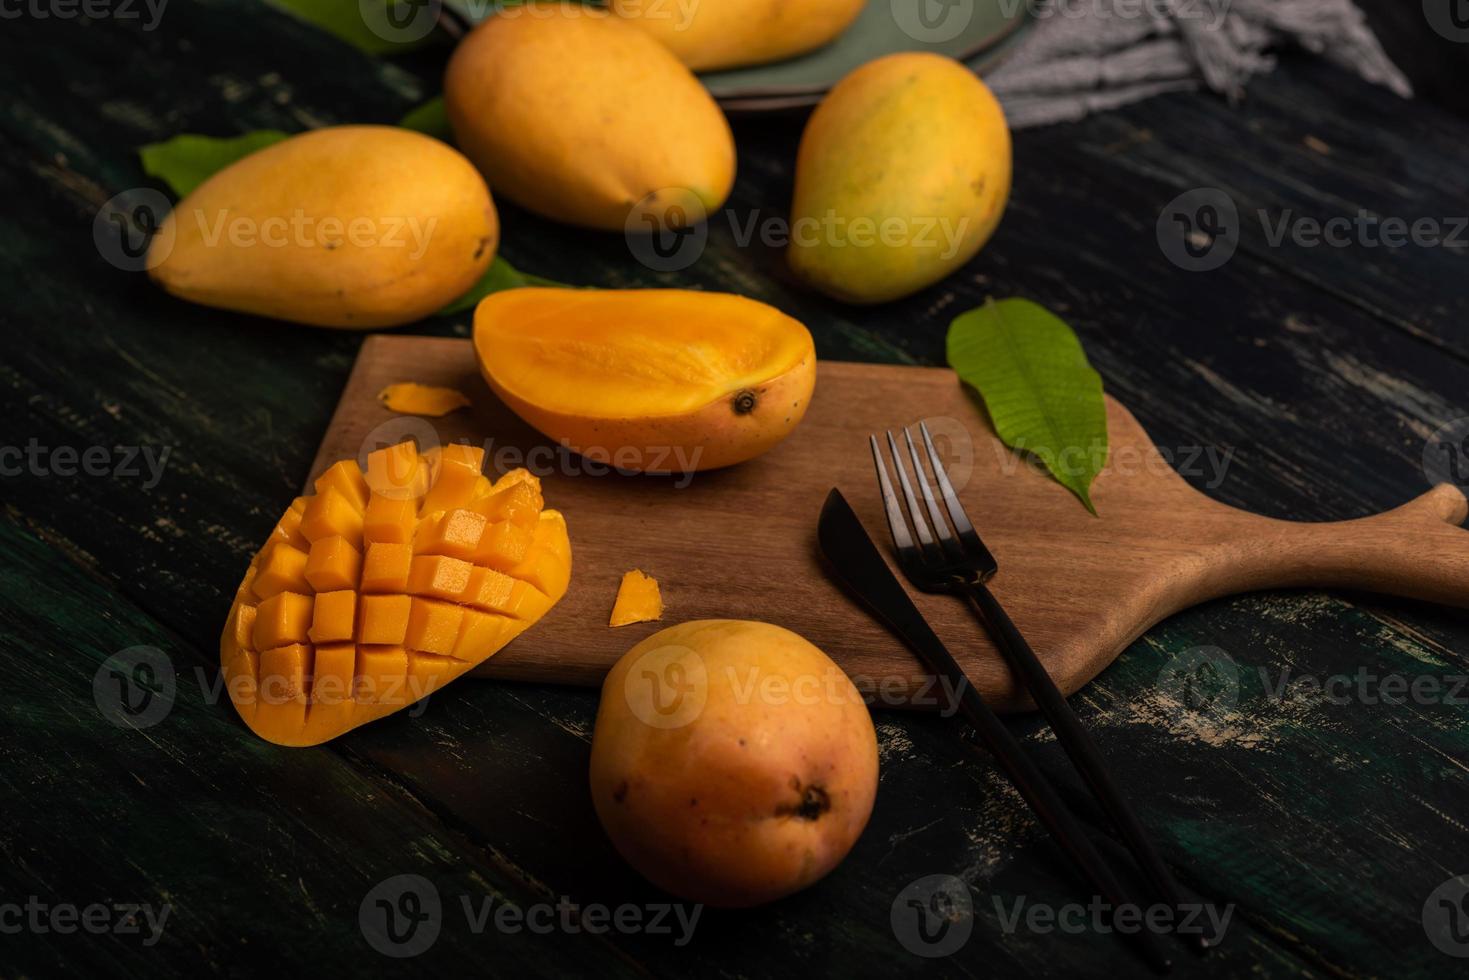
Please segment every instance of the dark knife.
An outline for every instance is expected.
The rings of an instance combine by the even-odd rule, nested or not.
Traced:
[[[1124,888],[1089,840],[1083,828],[998,716],[991,710],[950,653],[920,613],[840,491],[833,488],[824,502],[818,526],[818,543],[834,577],[843,584],[918,657],[925,667],[947,683],[946,690],[958,692],[960,709],[974,729],[980,743],[993,754],[1005,774],[1062,849],[1079,868],[1089,884],[1116,911],[1124,906],[1143,907],[1129,900]],[[1155,935],[1142,929],[1132,934],[1144,958],[1159,973],[1167,973],[1172,965]]]

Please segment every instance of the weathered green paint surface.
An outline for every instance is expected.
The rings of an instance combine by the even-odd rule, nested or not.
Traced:
[[[956,976],[1134,976],[1141,968],[1115,936],[1004,931],[1002,910],[1077,901],[1082,892],[1012,791],[936,717],[880,712],[883,783],[872,824],[849,861],[821,886],[765,910],[704,914],[687,947],[667,935],[473,932],[459,902],[660,902],[612,853],[592,814],[584,781],[596,700],[590,691],[465,682],[434,698],[419,718],[395,717],[316,750],[278,750],[252,738],[211,694],[219,628],[244,562],[300,484],[361,338],[187,307],[99,259],[90,234],[97,209],[119,191],[148,186],[132,148],[186,131],[220,134],[358,121],[391,122],[435,90],[442,47],[387,63],[368,58],[259,3],[172,3],[155,32],[120,19],[7,19],[0,37],[0,274],[8,286],[0,312],[0,445],[58,447],[142,447],[169,454],[161,476],[0,476],[0,801],[0,902],[169,904],[173,912],[156,947],[130,935],[0,934],[0,975],[252,975],[265,971],[537,974],[883,975],[925,969]],[[992,246],[951,282],[888,308],[852,311],[797,289],[774,249],[736,239],[751,218],[784,218],[800,119],[737,120],[741,173],[729,215],[716,215],[703,258],[685,273],[655,274],[634,261],[621,236],[573,232],[504,206],[504,255],[520,269],[578,284],[724,287],[776,303],[811,324],[823,357],[940,363],[947,320],[990,295],[1034,297],[1076,326],[1110,390],[1131,405],[1164,448],[1208,447],[1230,461],[1185,474],[1221,500],[1300,519],[1351,518],[1422,492],[1424,441],[1444,423],[1469,415],[1469,320],[1461,249],[1273,246],[1259,216],[1453,216],[1469,203],[1465,123],[1303,62],[1289,61],[1236,109],[1193,95],[1162,99],[1079,124],[1019,134],[1014,203]],[[1432,890],[1469,867],[1469,691],[1449,696],[1469,657],[1469,626],[1461,612],[1359,596],[1287,593],[1216,602],[1161,624],[1075,699],[1181,880],[1208,901],[1235,906],[1225,946],[1204,960],[1182,959],[1178,975],[1435,976],[1463,970],[1428,942],[1420,918]],[[1156,217],[1174,196],[1196,187],[1225,188],[1242,216],[1242,248],[1222,270],[1188,275],[1168,264],[1155,241]],[[359,931],[358,908],[374,884],[402,873],[431,878],[446,904],[442,935],[426,955],[399,962],[376,954]],[[954,874],[972,886],[975,931],[953,956],[924,962],[902,948],[889,922],[900,889],[925,874]],[[145,732],[112,727],[95,704],[92,678],[109,655],[143,644],[165,651],[177,675],[174,709]],[[1353,684],[1343,704],[1281,683],[1359,674],[1441,679],[1435,704],[1368,703]],[[1080,813],[1097,813],[1042,725],[1015,722]],[[1223,650],[1235,665],[1190,698],[1169,681],[1196,647]],[[466,334],[467,314],[407,328],[423,333]]]

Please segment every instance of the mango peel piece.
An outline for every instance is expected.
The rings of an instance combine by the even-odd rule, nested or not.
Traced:
[[[475,313],[474,344],[481,370],[491,389],[521,418],[547,436],[593,460],[626,470],[655,473],[685,473],[742,463],[772,448],[794,430],[807,410],[816,381],[816,351],[805,325],[769,305],[731,294],[671,289],[609,290],[526,287],[494,294],[482,301]]]
[[[463,476],[483,465],[483,450],[452,446],[430,457],[402,444],[370,454],[366,473],[353,462],[338,463],[315,485],[319,493],[296,500],[246,571],[221,635],[220,656],[226,688],[241,718],[262,739],[285,746],[316,745],[413,704],[472,669],[536,623],[567,592],[572,553],[565,520],[557,510],[543,510],[539,484],[531,474],[508,473],[490,489],[529,488],[515,494],[514,512],[498,522],[469,509],[481,487]],[[412,479],[382,489],[418,495],[392,498],[372,488],[368,474],[415,473],[431,471],[433,480]],[[382,499],[399,509],[403,523],[372,524]],[[501,536],[482,548],[479,540],[510,529],[524,552],[506,554]],[[478,564],[484,555],[498,567]]]

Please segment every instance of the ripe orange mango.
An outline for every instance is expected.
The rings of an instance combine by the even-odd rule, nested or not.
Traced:
[[[906,296],[943,279],[973,258],[995,232],[1008,200],[1012,178],[1011,139],[1001,105],[985,84],[963,63],[933,53],[909,52],[881,57],[851,72],[832,89],[808,120],[797,155],[789,256],[791,270],[809,285],[841,301],[857,304],[883,303]]]
[[[652,882],[684,899],[720,907],[745,907],[771,901],[811,885],[841,863],[866,826],[875,800],[879,761],[874,727],[866,704],[848,677],[826,654],[797,634],[769,623],[729,620],[692,621],[657,632],[633,647],[613,668],[604,683],[592,743],[590,782],[595,811],[621,856]]]
[[[242,719],[263,739],[286,746],[314,745],[411,705],[478,665],[540,619],[566,593],[572,558],[565,522],[560,512],[544,509],[537,479],[521,469],[492,482],[481,473],[484,450],[455,444],[419,454],[410,441],[369,454],[366,471],[349,459],[336,463],[313,485],[316,493],[295,499],[251,563],[236,594],[221,640],[221,662],[227,690]]]
[[[851,25],[864,8],[864,0],[698,0],[690,4],[651,2],[647,0],[610,0],[607,7],[664,44],[683,63],[695,71],[724,69],[769,62],[793,57],[831,42]]]
[[[499,241],[499,218],[484,180],[465,157],[445,143],[397,126],[333,126],[298,135],[256,152],[217,172],[177,204],[151,245],[150,276],[169,293],[200,304],[318,326],[358,329],[400,325],[430,315],[469,290],[491,264]]]
[[[680,206],[658,207],[670,227],[689,223],[721,206],[732,188],[735,170],[735,141],[722,111],[690,71],[657,41],[603,9],[587,5],[538,2],[506,7],[484,21],[460,42],[447,67],[444,90],[446,111],[457,143],[487,178],[495,193],[557,221],[622,232],[637,205],[654,194]]]
[[[541,432],[593,460],[629,471],[683,473],[726,466],[754,458],[783,440],[804,417],[815,383],[816,356],[812,336],[800,322],[763,303],[730,294],[677,290],[600,290],[520,288],[489,295],[475,310],[474,342],[480,367],[491,388],[518,415]]]

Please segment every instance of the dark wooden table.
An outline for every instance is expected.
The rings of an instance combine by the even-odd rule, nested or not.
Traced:
[[[407,974],[881,975],[928,969],[959,976],[1133,976],[1141,966],[1113,935],[1003,926],[1014,905],[1057,909],[1083,893],[1013,792],[936,717],[880,711],[881,789],[871,825],[846,864],[815,888],[763,910],[702,914],[690,943],[642,930],[599,932],[572,914],[549,935],[472,928],[464,903],[647,905],[666,901],[620,862],[597,826],[586,787],[593,691],[460,682],[417,717],[396,716],[314,750],[279,750],[248,734],[215,688],[218,632],[243,565],[301,482],[362,337],[229,315],[179,303],[101,259],[90,232],[98,207],[125,188],[148,187],[133,148],[178,133],[394,120],[434,90],[443,48],[392,61],[373,60],[257,2],[172,3],[155,32],[123,19],[23,18],[0,25],[0,239],[4,520],[0,520],[0,976]],[[1229,467],[1192,467],[1188,478],[1221,499],[1271,515],[1337,520],[1393,506],[1425,490],[1424,447],[1439,427],[1469,415],[1469,300],[1465,246],[1332,246],[1270,241],[1280,216],[1434,218],[1448,233],[1469,209],[1469,124],[1426,103],[1408,103],[1308,59],[1290,57],[1234,108],[1201,94],[1163,98],[1075,124],[1018,134],[1014,198],[998,235],[978,259],[944,285],[880,310],[848,310],[793,287],[775,251],[739,247],[721,215],[702,261],[682,274],[655,274],[634,261],[620,236],[574,233],[504,205],[504,255],[527,272],[598,286],[689,284],[740,291],[778,305],[810,324],[824,357],[941,364],[946,323],[987,296],[1030,296],[1070,319],[1106,380],[1166,448],[1228,453]],[[1469,866],[1469,693],[1454,686],[1469,666],[1465,613],[1366,596],[1304,592],[1249,596],[1205,605],[1156,627],[1074,700],[1181,880],[1207,901],[1234,908],[1225,945],[1206,959],[1182,958],[1177,975],[1449,975],[1464,965],[1431,945],[1422,920],[1431,892]],[[1180,193],[1220,187],[1240,212],[1240,250],[1214,272],[1181,272],[1160,249],[1155,224]],[[428,952],[398,961],[373,951],[359,926],[359,908],[377,885],[404,873],[426,876],[443,900],[441,932]],[[890,916],[904,886],[926,875],[955,875],[970,886],[973,934],[952,956],[922,960],[900,943]],[[142,731],[111,725],[93,688],[107,658],[141,645],[163,651],[175,685],[168,716]],[[738,120],[741,160],[733,214],[784,215],[800,119]],[[101,928],[67,932],[56,910],[102,904],[110,925],[136,903],[170,911],[159,939]],[[1044,728],[1026,717],[1013,723],[1080,812],[1098,816]],[[1223,650],[1234,665],[1187,698],[1169,680],[1199,647]],[[1387,675],[1435,680],[1440,695],[1394,704],[1375,695]],[[156,485],[129,455],[169,453]],[[407,329],[464,336],[467,315]],[[1339,681],[1322,696],[1282,681]],[[66,473],[91,446],[91,475]]]

